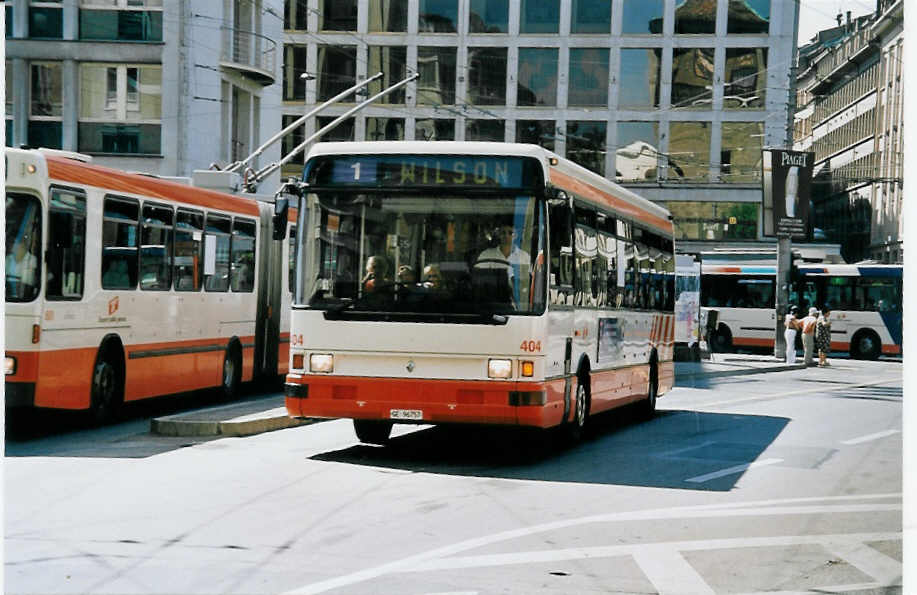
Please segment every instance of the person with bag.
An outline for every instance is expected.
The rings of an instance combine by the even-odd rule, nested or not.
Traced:
[[[823,309],[817,320],[815,339],[815,345],[818,352],[819,361],[818,366],[823,367],[830,366],[827,360],[827,356],[830,351],[831,339],[831,322],[829,318],[830,312],[830,307],[826,304]]]
[[[791,306],[788,313],[785,318],[785,340],[786,344],[785,361],[788,364],[794,364],[796,356],[795,338],[799,327],[799,322],[796,317],[799,309],[795,306]]]
[[[802,331],[802,339],[804,351],[804,365],[809,366],[814,365],[814,338],[817,322],[817,317],[819,313],[817,309],[813,307],[809,309],[808,316],[802,319],[801,323]]]

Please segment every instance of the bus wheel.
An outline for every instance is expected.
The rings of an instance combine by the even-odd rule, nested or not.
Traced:
[[[357,437],[361,442],[369,444],[387,444],[394,423],[390,421],[376,420],[353,419],[353,423],[355,432]]]
[[[648,419],[652,418],[655,414],[657,397],[658,395],[658,371],[656,362],[651,363],[647,397],[642,403],[642,412],[644,417]]]
[[[724,325],[720,325],[714,333],[711,340],[711,347],[713,352],[722,353],[731,352],[733,347],[731,332],[728,327]]]
[[[90,411],[91,420],[96,424],[103,424],[116,418],[121,404],[121,382],[119,372],[115,365],[104,356],[100,356],[94,368],[92,377]]]
[[[221,391],[224,399],[234,399],[238,394],[241,382],[242,365],[240,352],[236,344],[232,342],[225,352],[222,373]]]
[[[588,381],[581,376],[577,378],[577,386],[576,390],[573,414],[574,416],[572,420],[566,424],[566,437],[569,443],[574,444],[582,440],[584,435],[588,419],[590,394]]]
[[[881,350],[881,342],[878,336],[872,330],[864,330],[857,332],[851,343],[850,352],[851,357],[858,359],[875,360],[879,357]]]

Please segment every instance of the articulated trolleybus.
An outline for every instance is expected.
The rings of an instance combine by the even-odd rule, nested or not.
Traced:
[[[299,259],[291,320],[291,367],[285,383],[286,405],[290,416],[352,418],[358,438],[368,443],[385,443],[394,423],[477,423],[539,427],[561,426],[578,438],[591,415],[639,400],[650,415],[659,396],[673,386],[674,231],[666,210],[595,174],[536,145],[444,142],[316,143],[306,157],[296,246]]]
[[[93,165],[86,156],[45,150],[6,149],[5,382],[6,408],[25,407],[90,410],[99,422],[111,416],[122,402],[221,385],[228,397],[235,393],[240,383],[263,375],[276,377],[287,372],[290,289],[289,243],[273,241],[273,205],[268,201],[197,188],[182,183]]]

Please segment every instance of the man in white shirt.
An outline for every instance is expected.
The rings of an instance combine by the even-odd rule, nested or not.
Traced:
[[[501,225],[497,231],[499,245],[484,250],[478,257],[475,267],[493,269],[506,269],[509,282],[513,290],[513,297],[517,305],[527,300],[529,288],[528,283],[531,260],[531,255],[514,244],[515,232],[513,225]]]

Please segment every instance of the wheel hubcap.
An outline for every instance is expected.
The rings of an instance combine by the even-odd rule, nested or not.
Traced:
[[[576,411],[576,424],[581,427],[585,424],[585,409],[586,393],[584,385],[579,385],[577,390]]]
[[[223,378],[224,386],[228,387],[232,385],[234,373],[234,366],[231,358],[227,358],[224,362],[224,366],[223,368],[224,374]]]

